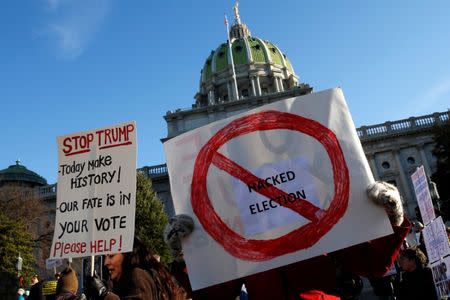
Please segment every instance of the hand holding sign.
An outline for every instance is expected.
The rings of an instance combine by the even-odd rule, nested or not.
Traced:
[[[385,209],[393,226],[398,226],[402,224],[404,219],[403,212],[403,208],[400,195],[398,189],[394,186],[386,182],[375,182],[367,188],[368,197],[377,204],[382,205]]]

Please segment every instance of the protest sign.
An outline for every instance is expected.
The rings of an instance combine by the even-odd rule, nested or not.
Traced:
[[[69,257],[79,257],[131,251],[133,245],[135,213],[136,175],[136,127],[134,121],[122,124],[58,137],[58,178],[55,228],[50,257],[60,258]]]
[[[450,255],[434,263],[430,264],[430,268],[431,268],[436,289],[439,299],[450,296]]]
[[[447,234],[446,229],[441,216],[440,216],[426,226],[422,231],[429,261],[433,262],[449,254],[450,254],[450,246]]]
[[[423,166],[420,166],[411,176],[415,192],[416,197],[421,214],[424,225],[428,224],[430,222],[435,219],[434,209],[431,197],[429,190],[425,171]]]
[[[51,269],[56,268],[62,265],[63,263],[62,259],[55,258],[55,259],[48,258],[47,260],[46,258],[46,269]]]
[[[174,138],[164,144],[176,214],[184,213],[193,217],[196,227],[190,237],[183,243],[184,255],[189,271],[190,282],[194,290],[281,266],[353,245],[391,233],[392,229],[382,207],[375,206],[366,196],[366,189],[373,179],[341,90],[333,89],[327,91],[279,101],[199,128]]]

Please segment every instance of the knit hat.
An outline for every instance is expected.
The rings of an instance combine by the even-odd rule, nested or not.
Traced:
[[[341,299],[339,297],[327,294],[324,293],[324,292],[316,290],[310,290],[312,291],[305,292],[300,294],[300,299],[305,300],[337,300]]]
[[[61,272],[61,276],[58,281],[57,284],[57,288],[56,293],[59,294],[65,292],[69,292],[75,295],[78,289],[78,281],[76,273],[71,267],[67,267],[64,271]]]

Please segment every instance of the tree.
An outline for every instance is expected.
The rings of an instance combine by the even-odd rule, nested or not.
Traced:
[[[35,267],[39,268],[43,268],[45,264],[44,258],[48,257],[53,235],[53,226],[48,218],[44,217],[49,214],[49,208],[45,206],[43,199],[39,197],[38,191],[36,188],[15,184],[5,185],[0,188],[0,211],[11,220],[20,221],[23,225],[25,230],[30,233],[32,240],[32,246],[35,250]]]
[[[11,219],[2,211],[0,211],[0,272],[5,272],[17,276],[17,272],[16,265],[19,254],[23,258],[21,275],[28,279],[33,275],[34,271],[33,266],[35,259],[33,255],[33,238],[30,233],[27,232],[24,222],[19,219]]]
[[[441,201],[441,210],[446,220],[450,219],[450,149],[450,120],[447,120],[444,124],[433,127],[434,139],[436,144],[435,148],[433,152],[437,159],[437,168],[436,172],[432,176],[432,180],[436,183]]]
[[[163,230],[168,222],[168,218],[164,211],[164,205],[158,198],[156,192],[153,190],[151,181],[143,172],[137,172],[137,179],[136,204],[135,233],[144,243],[144,244],[156,254],[160,256],[162,261],[166,263],[170,262],[171,258],[170,252],[163,238]]]

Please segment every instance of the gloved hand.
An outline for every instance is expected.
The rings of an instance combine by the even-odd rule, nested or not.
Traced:
[[[182,252],[181,239],[186,237],[193,231],[194,227],[194,223],[192,218],[189,215],[181,214],[180,215],[176,215],[170,219],[164,230],[164,239],[165,243],[169,246],[172,252],[172,256],[176,259],[182,259]]]
[[[378,182],[378,181],[368,186],[367,191],[368,197],[378,205],[383,205],[392,225],[394,226],[398,226],[402,224],[404,219],[403,214],[403,208],[401,198],[398,190],[395,186],[390,184],[386,182]]]
[[[89,299],[97,299],[101,300],[102,299],[108,294],[108,290],[104,282],[99,278],[97,274],[94,274],[94,276],[87,276],[87,288],[86,293]]]

